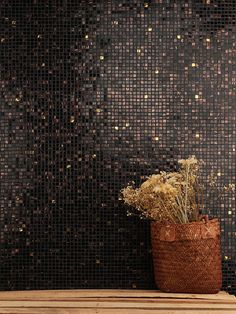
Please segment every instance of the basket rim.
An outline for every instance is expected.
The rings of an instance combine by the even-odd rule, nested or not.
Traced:
[[[155,222],[151,224],[151,232],[152,236],[157,237],[160,241],[171,242],[176,241],[191,240],[215,238],[220,236],[220,221],[216,218],[211,219],[203,221],[187,223],[186,224],[176,223],[162,224],[164,223],[155,223]]]
[[[154,221],[151,221],[152,226],[153,225],[170,226],[187,226],[200,225],[204,225],[206,224],[219,222],[219,218],[217,217],[212,217],[214,218],[210,218],[207,222],[206,220],[199,221],[195,221],[187,223],[181,223],[165,222],[159,222],[152,220]]]

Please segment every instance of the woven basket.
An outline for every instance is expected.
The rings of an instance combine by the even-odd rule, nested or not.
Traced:
[[[153,258],[155,278],[156,284],[161,291],[165,292],[188,293],[205,293],[212,294],[220,291],[222,283],[221,256],[220,247],[220,225],[217,219],[213,219],[208,221],[196,222],[185,224],[162,224],[154,222],[151,223],[151,231]]]

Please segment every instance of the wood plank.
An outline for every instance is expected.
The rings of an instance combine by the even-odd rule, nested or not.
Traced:
[[[181,313],[179,310],[169,310],[163,309],[159,310],[155,309],[154,310],[146,309],[147,310],[139,309],[131,310],[127,311],[127,309],[78,309],[69,308],[69,309],[54,308],[52,313],[52,308],[44,308],[40,309],[32,308],[19,308],[15,309],[11,308],[1,308],[1,314],[58,314],[150,314],[148,313],[155,314],[227,314],[227,313],[231,314],[235,313],[235,310],[227,310],[227,312],[219,310],[196,310],[186,309],[188,310],[181,309]]]
[[[175,302],[171,303],[166,303],[161,301],[153,303],[131,302],[122,301],[118,302],[84,302],[72,301],[74,302],[66,301],[68,302],[62,301],[0,301],[0,308],[22,308],[27,307],[36,308],[73,308],[84,309],[88,308],[105,309],[163,309],[196,309],[194,310],[206,309],[211,310],[216,309],[220,310],[227,309],[234,309],[236,313],[236,303],[226,304],[216,304],[210,303],[206,304],[199,302],[198,304],[192,303],[181,302],[177,304]]]
[[[37,290],[32,291],[4,291],[0,292],[0,300],[53,300],[57,299],[58,300],[66,298],[76,299],[85,298],[100,298],[104,297],[109,298],[135,298],[139,297],[144,298],[157,298],[192,299],[215,300],[231,300],[236,302],[236,297],[228,294],[222,291],[217,294],[182,294],[164,293],[159,291],[149,290]]]
[[[22,300],[17,302],[25,302],[29,301],[34,302],[82,302],[89,302],[98,303],[96,302],[105,303],[103,302],[110,303],[114,303],[112,304],[124,302],[131,303],[137,302],[140,304],[149,304],[150,306],[154,303],[158,303],[173,304],[179,305],[177,304],[211,304],[220,304],[222,305],[227,304],[231,304],[235,305],[236,303],[232,301],[228,301],[212,300],[214,301],[208,300],[201,300],[201,303],[197,300],[189,300],[185,299],[181,300],[167,299],[161,299],[161,301],[157,299],[139,299],[141,298],[133,299],[125,299],[125,300],[121,298],[117,299],[97,298],[94,298],[90,299],[76,299],[50,300],[32,300],[34,301],[28,300]]]
[[[49,314],[55,313],[62,314],[73,314],[77,313],[82,314],[154,314],[183,314],[187,313],[191,314],[236,313],[236,299],[234,295],[229,295],[223,291],[217,294],[213,295],[177,294],[163,293],[159,291],[141,290],[49,290],[41,290],[39,291],[22,291],[0,292],[0,313],[17,314],[42,314],[40,313]]]
[[[133,298],[124,298],[126,299],[120,298],[83,298],[75,299],[73,298],[71,299],[64,298],[59,300],[58,299],[44,300],[40,299],[30,300],[20,300],[21,301],[19,302],[29,301],[36,302],[40,301],[42,302],[46,301],[71,302],[106,302],[110,303],[125,302],[135,302],[151,304],[154,303],[160,303],[160,302],[168,304],[169,303],[180,304],[178,303],[184,304],[182,303],[199,304],[236,304],[234,301],[230,300],[201,300],[201,301],[194,299],[161,299]],[[8,300],[1,300],[4,301],[10,301]],[[19,300],[13,300],[15,301],[19,301]]]

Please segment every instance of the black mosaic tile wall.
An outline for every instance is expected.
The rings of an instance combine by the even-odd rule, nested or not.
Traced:
[[[235,129],[236,39],[235,23],[236,15],[236,2],[232,0],[151,0],[147,1],[139,0],[1,0],[1,34],[0,173],[1,192],[0,197],[0,289],[113,288],[154,288],[149,238],[149,224],[134,217],[127,217],[124,206],[118,201],[119,190],[132,179],[139,183],[145,176],[162,169],[169,170],[174,169],[178,158],[194,154],[205,161],[205,175],[212,168],[217,171],[220,181],[234,184],[236,169],[235,155],[236,133]],[[236,294],[236,250],[235,197],[208,205],[211,214],[220,216],[222,224],[222,238],[224,277],[224,288]]]

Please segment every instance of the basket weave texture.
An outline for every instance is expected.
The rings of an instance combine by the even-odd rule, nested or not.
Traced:
[[[156,284],[160,290],[164,292],[187,293],[206,293],[210,294],[220,292],[222,281],[220,238],[220,225],[218,219],[213,219],[206,222],[204,221],[185,224],[162,224],[154,222],[151,223],[151,232],[153,259],[155,278]]]

